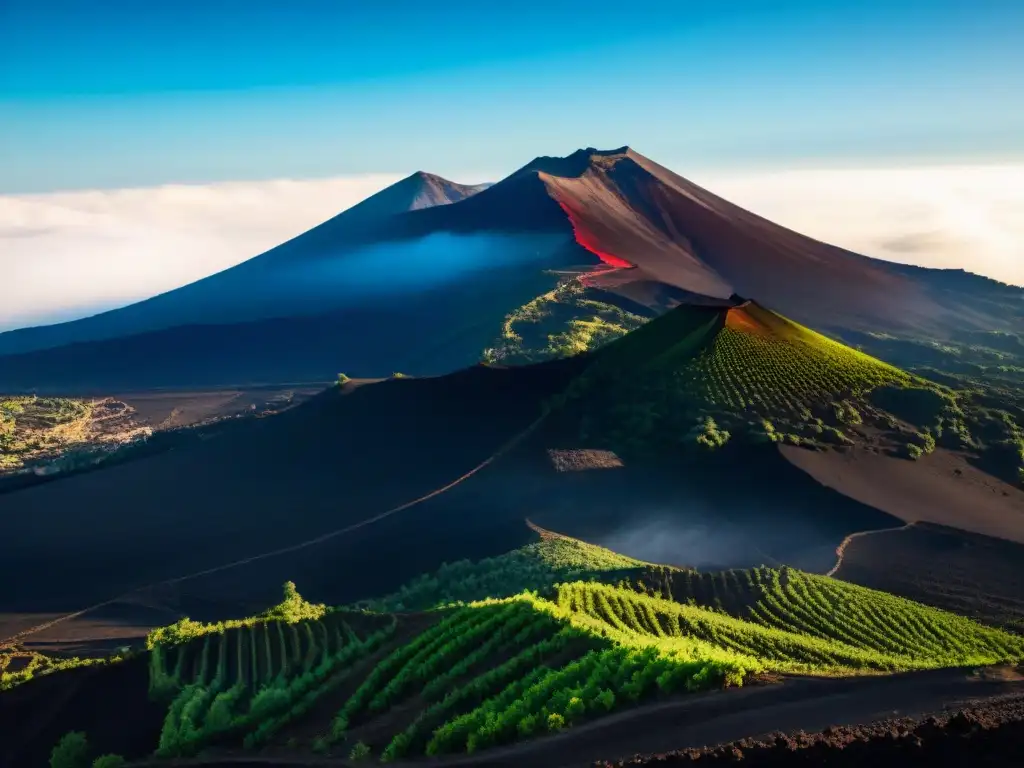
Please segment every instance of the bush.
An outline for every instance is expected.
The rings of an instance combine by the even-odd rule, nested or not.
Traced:
[[[88,768],[88,744],[86,734],[79,731],[72,731],[65,734],[56,745],[51,753],[50,764],[51,768]]]
[[[925,454],[924,453],[923,449],[915,444],[906,444],[906,449],[908,457],[912,460],[916,460]]]
[[[96,758],[92,764],[92,768],[120,768],[126,764],[124,757],[116,754],[108,754]]]
[[[708,449],[713,450],[724,446],[729,440],[731,436],[729,431],[719,429],[717,424],[713,418],[709,416],[697,425],[690,433],[690,437],[695,438],[698,444]]]
[[[917,433],[915,436],[918,445],[924,454],[930,454],[935,450],[936,442],[930,432],[927,431],[922,433]]]
[[[339,373],[337,377],[337,382],[338,386],[342,386],[351,380],[350,377],[343,373]]]
[[[370,757],[371,752],[369,746],[360,741],[355,744],[352,749],[349,756],[349,760],[362,760]]]
[[[409,377],[405,374],[400,372],[394,372],[391,378],[394,379],[402,379],[407,378]]]

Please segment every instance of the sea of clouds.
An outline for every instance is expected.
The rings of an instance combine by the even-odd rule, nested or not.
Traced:
[[[212,274],[259,254],[325,220],[397,180],[393,174],[307,180],[279,180],[0,196],[0,330],[72,319],[142,299]],[[732,201],[792,229],[867,255],[933,267],[961,267],[1024,286],[1024,164],[704,173],[693,180]]]

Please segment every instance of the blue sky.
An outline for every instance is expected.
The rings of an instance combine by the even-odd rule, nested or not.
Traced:
[[[760,2],[574,2],[519,0],[513,3],[449,0],[443,3],[363,0],[175,0],[91,0],[0,0],[0,194],[235,180],[402,173],[422,168],[467,181],[494,179],[539,154],[565,154],[578,147],[630,145],[682,173],[703,168],[1001,161],[1024,157],[1024,5],[1016,0],[932,0]]]
[[[495,181],[538,155],[565,155],[580,147],[612,148],[626,144],[742,206],[811,236],[872,256],[936,267],[962,267],[1024,286],[1024,0],[649,0],[568,2],[549,0],[413,2],[402,0],[0,0],[0,276],[0,329],[64,320],[139,300],[225,269],[287,240],[417,169],[465,182]]]

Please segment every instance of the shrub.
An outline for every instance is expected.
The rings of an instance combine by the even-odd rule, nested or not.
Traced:
[[[317,736],[312,743],[312,752],[319,754],[325,754],[329,751],[330,739],[325,736]]]
[[[911,443],[906,445],[906,449],[908,457],[912,460],[916,460],[923,456],[924,452],[922,448],[915,444]]]
[[[929,454],[933,452],[936,446],[936,441],[930,432],[926,431],[921,433],[917,433],[915,437],[918,446],[921,450],[923,454]]]
[[[729,431],[719,429],[717,424],[713,418],[709,416],[701,422],[691,431],[690,436],[695,438],[697,443],[702,446],[711,450],[719,448],[725,445],[729,440],[731,436]]]
[[[354,745],[349,755],[349,760],[362,760],[370,757],[371,752],[369,746],[360,741]]]
[[[337,382],[338,386],[342,386],[351,380],[350,377],[343,373],[339,373],[337,377]]]
[[[78,731],[72,731],[65,734],[56,745],[51,753],[50,764],[51,768],[88,768],[88,743],[85,733]]]
[[[108,754],[96,758],[92,764],[92,768],[120,768],[126,764],[125,758],[117,754]]]
[[[405,374],[400,372],[394,372],[391,377],[393,379],[402,379],[407,378],[409,377]]]
[[[560,714],[556,713],[552,713],[548,716],[547,723],[548,731],[557,731],[562,730],[565,726],[565,718]]]

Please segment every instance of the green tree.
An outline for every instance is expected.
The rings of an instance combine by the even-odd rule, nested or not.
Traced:
[[[79,731],[72,731],[65,734],[56,745],[51,753],[50,764],[51,768],[88,768],[88,744],[86,734]]]

